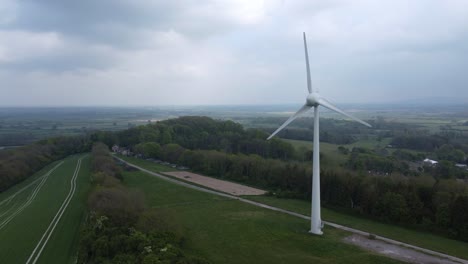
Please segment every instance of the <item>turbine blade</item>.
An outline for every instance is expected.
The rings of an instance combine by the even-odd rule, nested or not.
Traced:
[[[267,140],[271,139],[274,136],[290,123],[302,114],[303,114],[309,110],[311,109],[311,107],[306,105],[304,105],[294,114],[286,121],[275,131],[267,138]]]
[[[319,103],[321,105],[331,110],[346,116],[360,123],[369,127],[371,127],[371,125],[366,122],[351,115],[341,110],[332,104],[327,100],[323,98],[320,98]]]
[[[311,80],[310,71],[309,61],[308,54],[306,38],[305,32],[303,32],[304,45],[305,51],[306,68],[307,74],[307,86],[309,93],[311,93],[313,92]]]

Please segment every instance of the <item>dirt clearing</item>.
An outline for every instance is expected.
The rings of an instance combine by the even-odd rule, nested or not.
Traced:
[[[246,186],[234,183],[213,178],[193,173],[184,171],[175,171],[173,172],[165,172],[163,173],[180,179],[181,179],[216,190],[238,196],[245,195],[262,195],[266,193],[266,191]]]
[[[406,262],[411,263],[425,263],[429,264],[431,263],[454,264],[458,264],[461,262],[456,262],[451,260],[435,256],[430,255],[411,249],[387,243],[383,241],[370,239],[366,237],[359,235],[355,234],[343,239],[347,243],[353,244],[365,249],[376,252],[383,255]]]

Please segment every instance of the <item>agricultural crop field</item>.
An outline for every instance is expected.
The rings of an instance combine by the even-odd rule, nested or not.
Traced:
[[[179,227],[187,237],[187,253],[205,257],[213,263],[366,263],[399,263],[399,262],[365,251],[341,241],[348,233],[326,226],[326,235],[321,237],[311,236],[308,232],[309,223],[305,220],[260,208],[230,199],[224,198],[190,189],[152,177],[140,171],[124,172],[124,181],[127,186],[143,191],[147,195],[148,204],[156,211],[161,210],[170,218],[170,222]]]
[[[336,144],[324,142],[320,142],[320,152],[324,154],[327,158],[321,162],[324,162],[328,165],[332,165],[336,166],[341,165],[347,160],[348,156],[338,151],[338,147],[342,146],[350,150],[354,147],[358,147],[370,149],[385,148],[390,142],[390,138],[386,138],[380,141],[373,139],[367,139],[359,140],[353,143],[349,144]],[[304,148],[307,150],[311,150],[313,147],[313,142],[304,140],[282,139],[286,142],[290,143],[296,150],[301,150],[299,149]],[[389,148],[389,152],[393,151]],[[416,151],[412,151],[413,152],[417,153]]]
[[[89,187],[89,155],[74,155],[63,160],[50,164],[23,182],[0,194],[0,240],[3,244],[0,248],[0,263],[75,263],[79,229],[84,217],[86,206],[85,202]]]
[[[0,108],[0,148],[27,144],[40,139],[65,135],[82,135],[95,130],[116,131],[161,120],[187,115],[199,115],[208,116],[218,119],[228,119],[240,123],[245,127],[252,128],[271,129],[275,128],[291,114],[295,111],[298,105],[272,105],[270,106],[213,106],[171,107],[167,106],[155,107],[63,107],[49,108],[45,107],[29,108]],[[434,107],[403,105],[396,110],[394,105],[381,105],[377,106],[367,105],[338,105],[345,110],[362,119],[371,120],[378,118],[383,118],[388,121],[416,125],[427,129],[433,132],[439,132],[442,128],[446,131],[468,131],[468,126],[462,124],[468,121],[466,110],[463,106],[444,106],[436,111]],[[340,115],[323,109],[321,116],[325,118],[332,118],[343,119]],[[279,118],[270,123],[259,123],[257,119],[266,117]],[[290,126],[294,127],[297,123],[293,122]]]

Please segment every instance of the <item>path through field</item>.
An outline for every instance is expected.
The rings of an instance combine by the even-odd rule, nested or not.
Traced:
[[[70,157],[62,161],[50,165],[25,181],[0,194],[0,241],[2,245],[0,249],[0,263],[73,263],[75,259],[79,226],[84,215],[86,194],[89,183],[89,157],[81,155]]]

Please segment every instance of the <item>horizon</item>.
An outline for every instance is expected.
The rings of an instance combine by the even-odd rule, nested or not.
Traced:
[[[153,105],[137,104],[119,105],[115,104],[89,105],[84,104],[68,105],[5,105],[1,105],[0,108],[160,108],[177,107],[188,108],[195,107],[193,108],[202,107],[271,107],[295,107],[302,104],[302,102],[291,102],[287,103],[260,103],[256,104],[252,103],[248,104],[157,104]],[[387,102],[368,102],[364,103],[360,102],[336,102],[336,104],[344,106],[368,107],[373,106],[409,106],[444,106],[451,107],[466,106],[468,110],[468,100],[441,101],[423,100],[416,100],[412,101],[404,100],[403,101]]]

